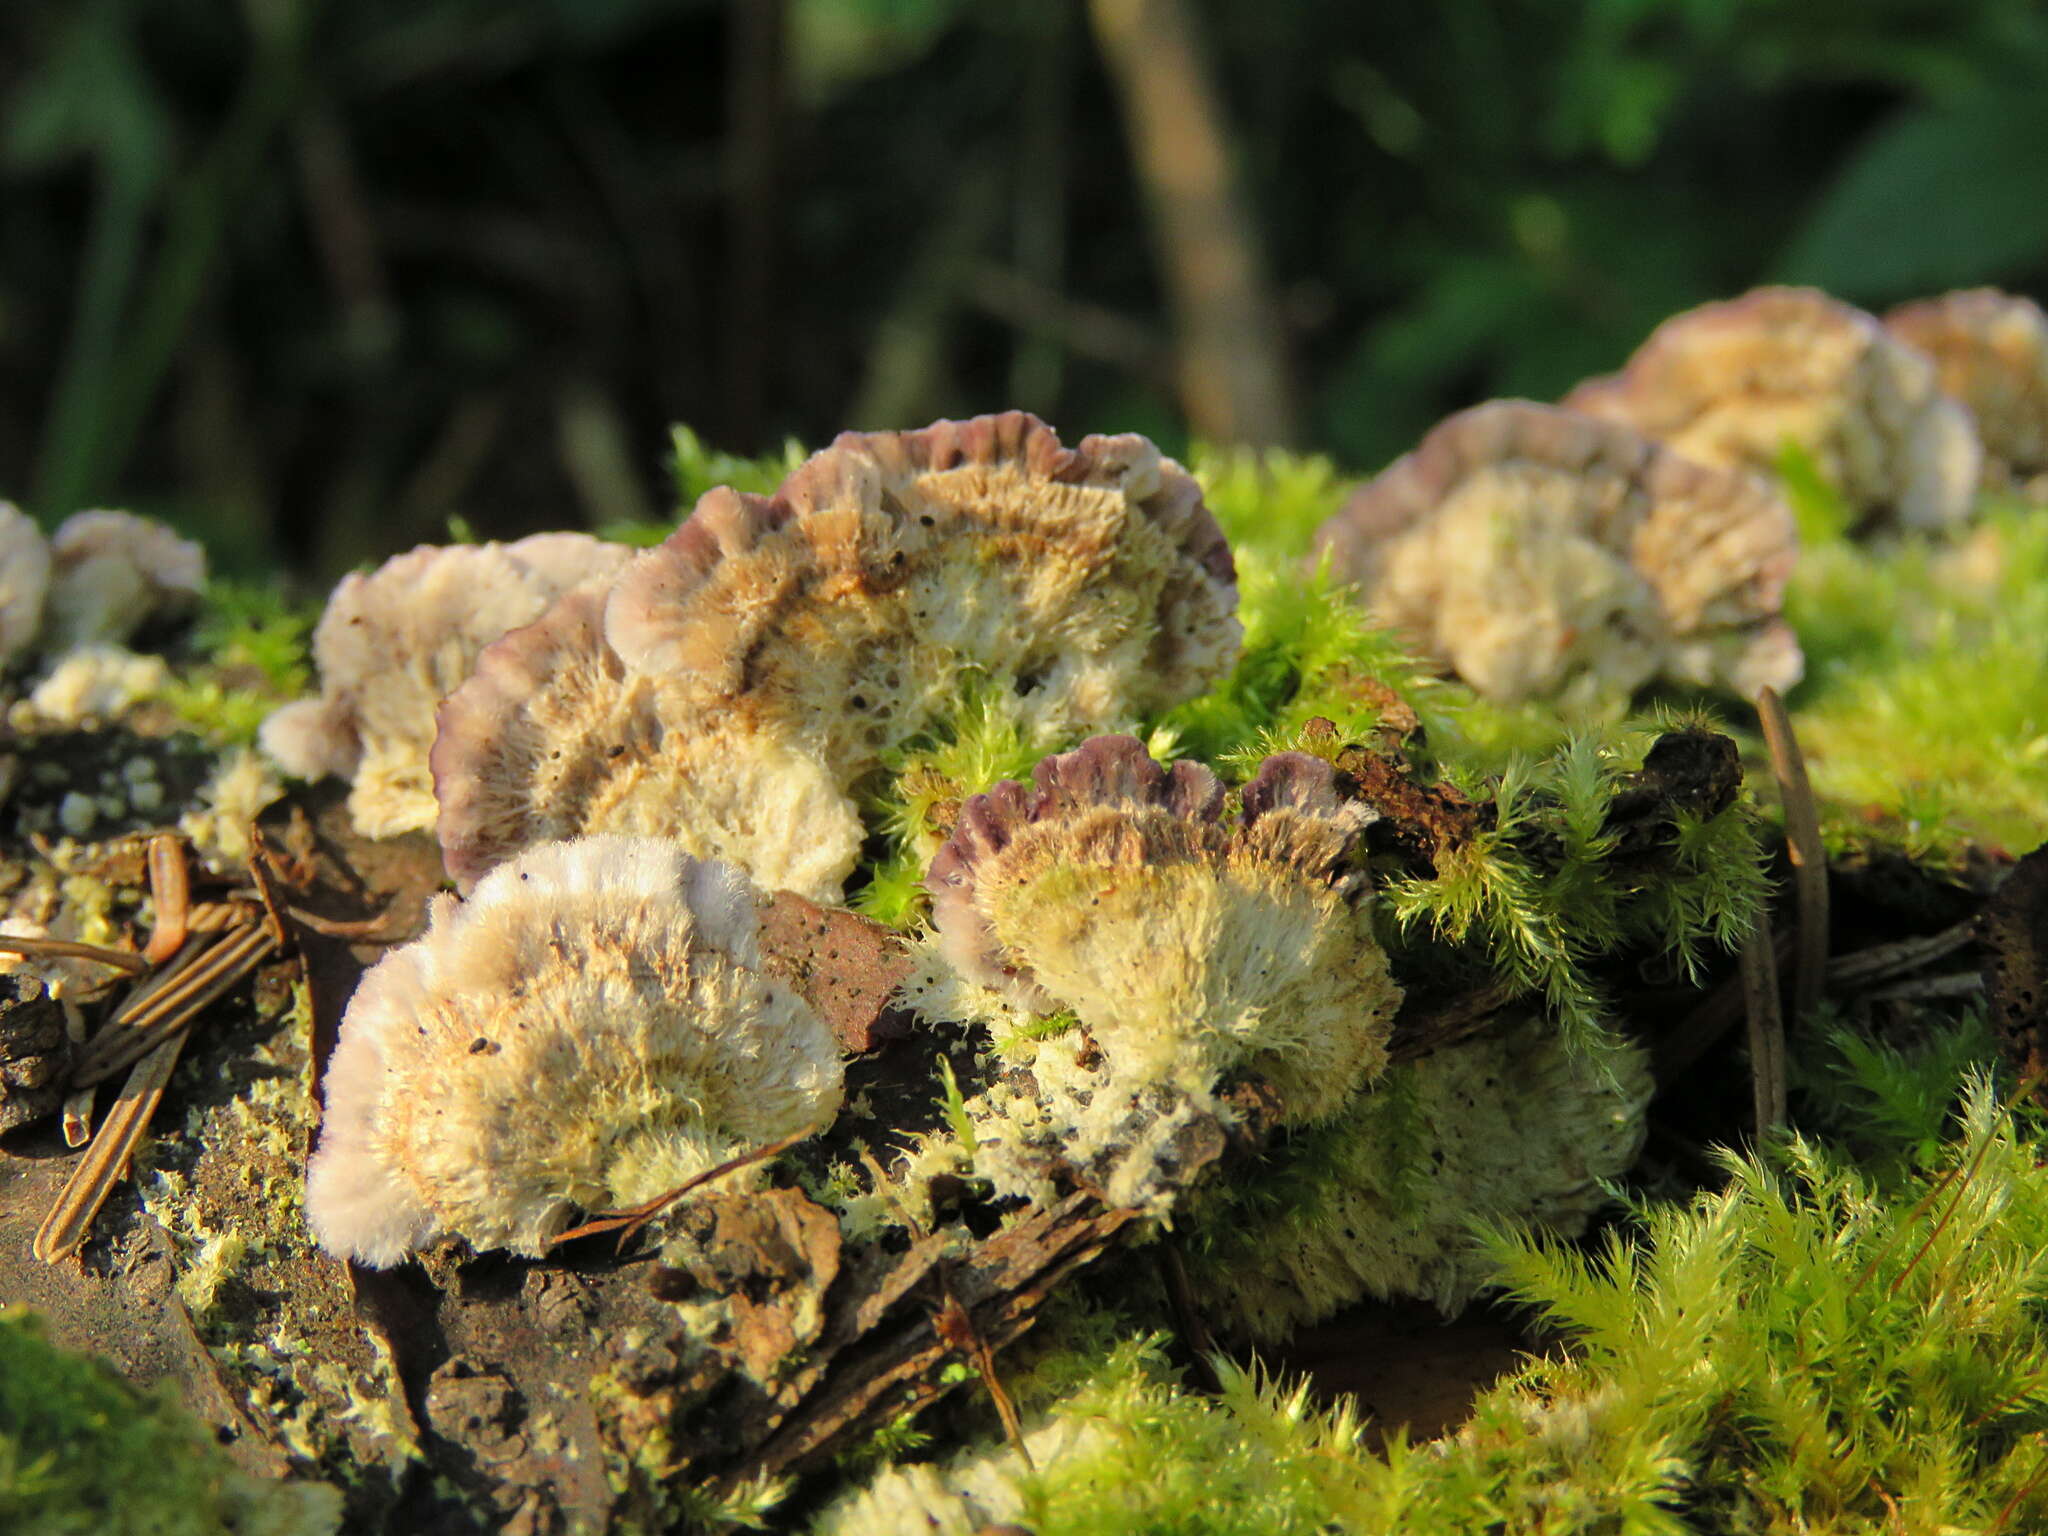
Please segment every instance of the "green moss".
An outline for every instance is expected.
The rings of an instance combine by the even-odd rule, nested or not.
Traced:
[[[191,642],[200,662],[180,669],[164,700],[177,717],[217,747],[252,745],[264,718],[279,705],[310,691],[311,679],[308,639],[316,615],[291,605],[274,586],[213,581],[208,587]]]
[[[2038,842],[2048,821],[2048,674],[2041,637],[2048,632],[2048,519],[2036,508],[1996,503],[1960,538],[1915,534],[1883,547],[1832,541],[1805,549],[1788,596],[1788,614],[1807,652],[1807,678],[1790,699],[1831,842],[1839,846],[1879,834],[1917,857],[1941,856],[1972,840],[2024,851]]]
[[[1492,1240],[1498,1277],[1567,1348],[1527,1364],[1483,1394],[1467,1426],[1445,1442],[1366,1452],[1348,1411],[1312,1412],[1304,1394],[1229,1368],[1214,1400],[1182,1391],[1147,1344],[1125,1342],[1052,1408],[1051,1421],[1085,1428],[1029,1472],[994,1448],[940,1473],[896,1474],[823,1525],[851,1536],[910,1508],[935,1514],[932,1530],[971,1530],[973,1518],[1014,1518],[1042,1536],[1133,1530],[1168,1533],[1415,1530],[1436,1533],[1858,1533],[2040,1530],[2048,1520],[2048,1195],[2040,1127],[2004,1108],[1981,1076],[1962,1082],[1959,1111],[1929,1160],[1893,1159],[1875,1176],[1827,1146],[1793,1136],[1760,1155],[1721,1155],[1722,1186],[1682,1203],[1643,1204],[1592,1253],[1515,1236]],[[1931,1106],[1957,1087],[1937,1069],[1962,1057],[1965,1032],[1930,1036],[1911,1064],[1915,1094],[1897,1089],[1908,1062],[1840,1052],[1837,1064],[1869,1087],[1892,1081],[1862,1129],[1903,1151],[1917,1140]]]
[[[2048,1250],[2048,1187],[2039,1176],[2040,1147],[1979,1080],[1967,1092],[1960,1130],[1934,1167],[1886,1188],[1833,1152],[1794,1138],[1767,1158],[1725,1156],[1726,1187],[1681,1206],[1646,1207],[1594,1257],[1528,1243],[1503,1246],[1504,1272],[1513,1290],[1571,1336],[1569,1357],[1537,1365],[1487,1396],[1447,1456],[1397,1455],[1377,1499],[1379,1517],[1440,1531],[1479,1530],[1474,1508],[1515,1510],[1528,1528],[1851,1532],[2039,1529],[2047,1516],[2048,1336],[2039,1304]],[[1546,1509],[1572,1522],[1532,1523]]]
[[[754,494],[770,494],[805,457],[805,450],[793,439],[785,440],[781,453],[750,458],[710,449],[691,428],[680,424],[672,427],[670,467],[677,507],[685,515],[706,491],[719,485]],[[615,522],[597,530],[601,538],[645,547],[659,543],[675,530],[675,522]]]
[[[1579,736],[1539,763],[1516,760],[1493,782],[1470,781],[1493,804],[1494,820],[1463,845],[1439,854],[1433,874],[1394,878],[1381,893],[1397,930],[1392,936],[1419,963],[1441,963],[1443,947],[1465,951],[1516,993],[1537,992],[1571,1038],[1587,1040],[1606,1026],[1606,999],[1589,970],[1595,961],[1623,950],[1647,951],[1671,968],[1696,976],[1708,950],[1731,948],[1756,923],[1767,891],[1763,846],[1749,809],[1740,802],[1712,817],[1677,816],[1672,847],[1654,861],[1618,858],[1608,817],[1623,775],[1637,766],[1650,738],[1642,726]]]
[[[967,686],[958,707],[910,742],[887,755],[879,785],[865,797],[869,823],[877,827],[880,850],[868,881],[853,898],[855,909],[885,922],[904,927],[923,915],[929,899],[922,884],[932,856],[951,831],[962,801],[1006,778],[1028,782],[1034,765],[1047,753],[1075,743],[1028,737],[1013,705],[1005,697]]]
[[[68,1355],[48,1344],[37,1321],[21,1309],[0,1310],[0,1528],[15,1536],[200,1536],[331,1532],[339,1525],[340,1498],[320,1484],[269,1484],[240,1473],[199,1425],[163,1393],[139,1394],[96,1362]]]
[[[1012,1522],[1043,1536],[1253,1532],[1284,1536],[1322,1532],[1358,1473],[1348,1454],[1354,1450],[1359,1422],[1348,1407],[1324,1414],[1313,1408],[1305,1387],[1282,1393],[1256,1373],[1219,1362],[1222,1390],[1214,1402],[1179,1390],[1156,1336],[1120,1339],[1099,1358],[1088,1380],[1054,1409],[1050,1423],[1031,1435],[1041,1461],[1038,1471],[1025,1472],[1006,1449],[942,1477],[927,1470],[888,1474],[858,1502],[831,1511],[817,1529],[833,1536],[870,1536],[918,1529],[966,1536],[984,1519]],[[977,1496],[972,1507],[947,1484]]]

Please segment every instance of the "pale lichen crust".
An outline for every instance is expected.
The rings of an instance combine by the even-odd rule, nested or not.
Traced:
[[[1620,700],[1658,676],[1752,695],[1764,686],[1789,689],[1804,669],[1798,641],[1778,614],[1797,550],[1794,518],[1782,499],[1755,475],[1691,463],[1627,426],[1528,401],[1496,401],[1452,416],[1433,429],[1417,448],[1358,490],[1319,531],[1316,544],[1340,577],[1358,584],[1373,613],[1486,696],[1503,701],[1561,695]]]
[[[577,533],[551,533],[506,544],[423,546],[395,557],[368,575],[350,574],[337,585],[314,633],[313,648],[322,683],[321,696],[282,707],[265,722],[261,744],[286,771],[309,780],[331,775],[352,779],[350,808],[357,830],[380,838],[433,827],[437,813],[428,761],[438,704],[469,676],[481,650],[499,637],[540,617],[555,599],[588,581],[610,578],[629,560],[632,551]]]
[[[2048,474],[2048,316],[2034,300],[1989,288],[1953,292],[1899,306],[1885,316],[1884,325],[1894,336],[1932,358],[1941,388],[1969,408],[1985,450],[1985,482],[1994,489],[2021,487]]]
[[[796,470],[771,498],[712,490],[677,532],[626,570],[602,606],[566,605],[491,649],[444,709],[433,758],[444,854],[451,874],[470,880],[532,840],[578,832],[628,830],[676,836],[696,853],[738,861],[761,885],[836,900],[861,851],[855,789],[890,753],[949,717],[969,691],[1009,699],[1030,739],[1049,742],[1123,724],[1197,694],[1233,665],[1240,638],[1231,555],[1193,480],[1139,436],[1091,437],[1069,449],[1038,419],[1016,412],[903,433],[847,434]]]
[[[1488,1261],[1473,1236],[1480,1222],[1577,1237],[1590,1216],[1608,1203],[1607,1183],[1625,1173],[1640,1152],[1653,1082],[1644,1048],[1603,1036],[1575,1050],[1545,1021],[1531,1020],[1390,1068],[1338,1117],[1243,1176],[1245,1183],[1193,1217],[1198,1237],[1188,1248],[1192,1279],[1218,1323],[1261,1342],[1281,1339],[1366,1297],[1428,1299],[1448,1316],[1461,1310],[1488,1275]],[[1278,1200],[1262,1198],[1262,1180],[1280,1192]]]
[[[1047,1150],[1076,1164],[1136,1139],[1112,1177],[1112,1198],[1150,1200],[1151,1158],[1169,1144],[1185,1108],[1217,1109],[1214,1092],[1230,1074],[1248,1074],[1271,1086],[1284,1123],[1308,1123],[1334,1114],[1385,1064],[1387,1036],[1401,995],[1373,933],[1370,891],[1352,856],[1369,811],[1339,794],[1330,764],[1298,752],[1270,756],[1242,792],[1240,814],[1226,817],[1223,786],[1200,764],[1160,767],[1134,737],[1101,737],[1038,765],[1032,790],[1010,782],[971,800],[929,874],[935,931],[928,963],[911,985],[911,999],[925,1014],[977,1023],[1030,1074],[1029,1090],[1000,1082],[985,1099],[974,1170],[1003,1187],[1026,1188]],[[1047,1035],[1040,1022],[1064,1013],[1072,1027]]]
[[[1699,463],[1776,473],[1788,445],[1809,457],[1815,469],[1863,520],[1913,527],[1940,527],[1967,517],[1978,481],[1981,452],[1968,411],[1942,392],[1932,361],[1888,332],[1874,317],[1812,288],[1768,287],[1682,313],[1659,326],[1616,376],[1585,382],[1564,399],[1565,406],[1631,426]]]
[[[843,1077],[839,1051],[825,1026],[791,989],[761,971],[753,890],[732,866],[695,860],[667,840],[596,837],[534,847],[485,878],[466,902],[443,896],[432,907],[427,935],[389,955],[366,974],[349,1006],[326,1076],[321,1140],[308,1169],[307,1216],[327,1251],[381,1268],[446,1234],[534,1256],[577,1212],[643,1202],[740,1152],[824,1123],[837,1110]]]

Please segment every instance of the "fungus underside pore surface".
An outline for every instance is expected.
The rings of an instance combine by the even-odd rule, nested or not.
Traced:
[[[1948,1013],[1903,1003],[1887,1017],[1899,1051],[1807,1026],[1796,1047],[1795,1119],[1815,1134],[1705,1169],[1651,1157],[1630,1210],[1587,1255],[1497,1234],[1486,1260],[1547,1336],[1572,1342],[1504,1376],[1441,1449],[1365,1448],[1347,1412],[1254,1368],[1224,1368],[1220,1394],[1199,1392],[1181,1343],[1122,1339],[1172,1322],[1149,1244],[1085,1277],[1002,1362],[1027,1417],[1089,1426],[1059,1461],[1029,1476],[1003,1464],[1000,1428],[971,1385],[952,1399],[980,1427],[978,1486],[1014,1485],[1006,1514],[1043,1536],[1131,1529],[1207,1530],[1225,1499],[1258,1531],[1370,1528],[1882,1531],[1896,1507],[1912,1528],[2029,1529],[2048,1517],[2040,1403],[2048,1345],[2035,1316],[2048,1207],[2026,1177],[2047,1151],[2032,1113],[2004,1111],[1978,1079],[1991,1047]],[[1415,784],[1444,782],[1485,812],[1434,850],[1368,845],[1380,931],[1404,986],[1429,999],[1496,979],[1590,1042],[1649,978],[1687,996],[1688,966],[1712,981],[1767,889],[1755,828],[1776,816],[1761,740],[1741,706],[1713,702],[1712,724],[1737,738],[1753,798],[1678,821],[1649,872],[1622,843],[1614,806],[1660,731],[1695,721],[1702,701],[1671,695],[1637,718],[1560,718],[1548,707],[1489,705],[1409,659],[1327,580],[1302,580],[1299,559],[1344,488],[1323,460],[1231,453],[1195,460],[1238,562],[1245,653],[1229,679],[1139,728],[1154,756],[1209,762],[1235,785],[1272,751],[1399,751]],[[1790,698],[1833,851],[1959,870],[1970,847],[2025,851],[2048,823],[2048,704],[2014,679],[2037,675],[2048,614],[2048,525],[2037,509],[1993,503],[1969,530],[1856,546],[1833,531],[1823,488],[1794,486],[1807,548],[1787,599],[1809,672]],[[511,1511],[413,1460],[420,1431],[377,1332],[351,1322],[355,1302],[312,1250],[288,1186],[306,1152],[304,1020],[289,989],[272,982],[252,1015],[195,1043],[160,1119],[161,1139],[98,1228],[94,1274],[165,1269],[204,1357],[280,1452],[270,1471],[332,1480],[365,1515],[405,1508],[502,1520]],[[216,587],[172,662],[169,687],[85,748],[26,730],[27,777],[0,808],[0,903],[38,879],[27,830],[55,814],[67,761],[101,762],[113,737],[163,757],[171,823],[205,774],[170,762],[247,743],[266,710],[304,689],[306,619],[259,595]],[[1043,750],[1019,738],[999,702],[972,695],[861,790],[869,839],[850,889],[856,907],[906,929],[923,916],[922,865],[964,797],[1028,772]],[[848,1075],[847,1141],[788,1160],[825,1204],[856,1204],[871,1188],[858,1154],[951,1140],[934,1051],[923,1073]],[[920,1498],[951,1487],[960,1446],[929,1416],[900,1423],[765,1519],[832,1530],[898,1529],[828,1501],[871,1479],[875,1501],[896,1497],[889,1462],[925,1467]],[[576,1438],[583,1403],[526,1404],[520,1454],[538,1465]],[[678,444],[679,471],[766,490],[789,466],[719,463],[692,439]],[[1312,1128],[1273,1149],[1275,1188],[1313,1184],[1326,1144]],[[539,1283],[489,1259],[433,1273],[451,1292]],[[945,1155],[921,1218],[972,1203],[971,1165]],[[972,1095],[1004,1063],[960,1045],[950,1053],[959,1091]],[[0,1423],[0,1511],[13,1444],[44,1452]],[[93,829],[106,836],[148,824],[141,811]]]

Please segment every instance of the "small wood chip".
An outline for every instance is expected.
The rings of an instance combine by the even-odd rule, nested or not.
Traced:
[[[159,833],[150,839],[147,854],[148,875],[154,907],[154,927],[142,957],[151,966],[161,965],[175,955],[184,944],[191,910],[189,868],[180,840],[174,833]]]
[[[1827,966],[1826,979],[1829,990],[1851,990],[1875,985],[1913,972],[1976,941],[1977,925],[1974,919],[1930,935],[1922,935],[1833,957]]]
[[[1740,950],[1740,970],[1749,1031],[1755,1126],[1759,1136],[1786,1120],[1788,1093],[1783,1015],[1780,1008],[1775,949],[1769,928],[1759,923]]]
[[[72,1083],[82,1087],[104,1081],[143,1056],[170,1034],[183,1032],[197,1015],[240,982],[271,952],[275,943],[266,925],[246,927],[219,939],[196,935],[189,939],[179,961],[137,989],[86,1047],[73,1074]]]
[[[32,1250],[36,1258],[52,1265],[76,1253],[85,1242],[93,1222],[117,1182],[123,1176],[161,1100],[187,1036],[183,1030],[164,1041],[135,1065],[116,1102],[36,1233]]]

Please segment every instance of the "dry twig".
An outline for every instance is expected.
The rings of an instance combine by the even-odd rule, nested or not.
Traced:
[[[1788,1097],[1783,1016],[1780,1007],[1775,950],[1771,931],[1760,923],[1745,941],[1740,952],[1740,972],[1748,1021],[1756,1132],[1760,1136],[1786,1118]]]

